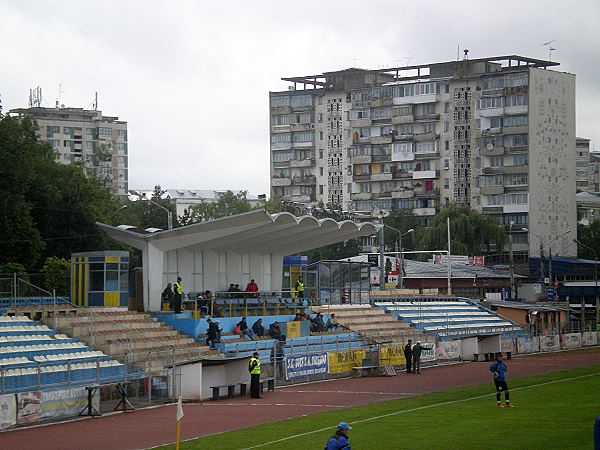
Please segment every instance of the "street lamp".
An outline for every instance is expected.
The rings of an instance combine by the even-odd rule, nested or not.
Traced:
[[[131,190],[132,191],[128,191],[142,200],[148,201],[154,205],[162,209],[167,212],[168,228],[168,230],[173,230],[172,213],[169,209],[147,197],[145,193],[141,193],[137,191]]]
[[[553,242],[561,238],[567,234],[571,233],[571,229],[566,231],[548,242],[549,254],[549,284],[552,288],[553,287],[553,283],[552,266],[552,253],[551,246]]]
[[[597,332],[598,323],[600,323],[600,300],[598,294],[598,271],[597,267],[598,259],[596,251],[591,247],[583,243],[577,239],[573,239],[573,242],[591,251],[594,256],[594,268],[595,290],[595,301],[596,323],[596,330]],[[584,298],[582,298],[582,303],[584,302]]]
[[[515,298],[514,275],[514,266],[513,253],[512,232],[512,228],[515,222],[510,220],[509,233],[509,244],[510,266],[510,285],[511,301]]]

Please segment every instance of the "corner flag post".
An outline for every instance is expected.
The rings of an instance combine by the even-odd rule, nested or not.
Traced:
[[[184,414],[182,406],[182,397],[180,396],[177,403],[177,413],[176,417],[177,421],[176,438],[176,450],[180,450],[180,438],[181,424],[181,420],[184,416]]]

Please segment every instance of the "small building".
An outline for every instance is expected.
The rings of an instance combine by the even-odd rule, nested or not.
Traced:
[[[556,306],[549,303],[525,303],[505,301],[492,301],[490,304],[492,310],[512,321],[540,334],[554,334],[558,331],[564,331],[569,318],[569,307]]]
[[[93,252],[73,253],[71,257],[71,301],[78,306],[103,306],[107,307],[128,306],[129,288],[129,251],[99,251]]]

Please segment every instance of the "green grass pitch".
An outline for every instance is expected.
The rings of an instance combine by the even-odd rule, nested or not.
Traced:
[[[257,448],[272,449],[322,449],[328,437],[334,433],[336,424],[343,420],[351,423],[350,441],[354,449],[593,449],[593,427],[596,416],[600,413],[600,365],[524,378],[509,380],[512,408],[497,408],[493,383],[402,399],[314,414],[206,437],[182,443],[181,449],[222,449],[247,448],[271,442]],[[163,448],[176,448],[172,445]]]

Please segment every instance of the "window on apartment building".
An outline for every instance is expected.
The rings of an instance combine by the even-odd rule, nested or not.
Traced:
[[[323,149],[319,149],[319,159],[323,159],[323,154],[324,150]]]
[[[352,185],[351,183],[347,183],[346,186],[347,193],[351,193],[352,191]]]
[[[91,141],[86,141],[86,149],[89,150],[93,150],[94,146],[94,143]]]
[[[313,104],[312,99],[312,95],[295,95],[291,97],[291,102],[290,102],[292,107],[301,107],[310,106]]]
[[[438,84],[433,82],[430,82],[426,83],[419,83],[415,85],[415,95],[424,95],[435,94],[436,92],[436,84]]]
[[[395,185],[394,181],[384,181],[380,183],[380,192],[391,192],[395,190]]]
[[[96,128],[85,128],[85,134],[89,136],[90,136],[94,135],[95,129]]]
[[[504,181],[503,176],[504,175],[494,175],[492,176],[481,176],[478,178],[481,187],[492,186],[502,186]]]
[[[504,106],[503,97],[486,97],[476,101],[476,109],[500,108]]]
[[[436,130],[436,123],[434,122],[426,122],[428,123],[423,123],[423,132],[426,133],[435,132]]]
[[[528,94],[512,94],[514,95],[510,95],[506,96],[506,99],[505,106],[509,107],[514,106],[523,106],[528,105]]]
[[[393,96],[396,97],[404,97],[413,96],[414,94],[414,84],[405,84],[407,85],[402,85],[394,86],[393,89]]]
[[[68,135],[72,135],[73,133],[73,128],[71,127],[63,127],[63,134]]]
[[[501,154],[500,156],[493,156],[489,157],[490,164],[490,167],[500,167],[504,166],[504,158]]]
[[[123,139],[123,140],[127,140],[127,132],[126,130],[118,129],[117,132],[117,137]]]
[[[112,129],[107,127],[98,127],[98,135],[103,136],[111,136],[112,134]]]
[[[449,180],[448,178],[444,178],[444,187],[445,189],[449,189],[450,185]]]
[[[324,187],[323,185],[319,185],[319,195],[323,195],[324,193]]]
[[[502,122],[502,126],[506,127],[521,126],[526,126],[528,123],[528,116],[526,115],[522,115],[520,116],[509,116],[503,117]]]
[[[371,118],[377,120],[375,119],[380,119],[391,118],[392,116],[392,107],[376,107],[378,108],[373,108],[371,111]]]
[[[320,176],[323,176],[324,174],[324,168],[322,167],[319,168],[320,174]]]
[[[501,128],[502,126],[502,117],[492,117],[489,119],[490,123],[489,127],[492,128]]]
[[[445,102],[444,105],[444,111],[445,113],[449,113],[450,111],[450,104],[449,102]]]
[[[54,134],[60,133],[60,127],[58,126],[47,126],[47,137],[53,137]]]
[[[432,141],[426,141],[416,142],[415,145],[415,153],[434,153],[436,150],[435,145],[435,141],[430,140]]]
[[[444,169],[449,169],[449,159],[444,159],[443,162],[444,165]]]
[[[403,124],[398,126],[398,131],[400,135],[411,135],[413,132],[413,125],[411,124]]]
[[[352,165],[347,165],[346,173],[348,176],[352,176]]]
[[[444,123],[444,132],[448,132],[449,130],[449,123],[450,122],[446,121]]]
[[[59,149],[60,145],[60,140],[54,139],[49,139],[48,142],[52,147],[54,149]]]
[[[517,234],[513,233],[512,235],[511,233],[511,239],[513,244],[528,244],[527,233],[521,233]]]
[[[504,136],[504,141],[503,143],[504,147],[511,147],[527,145],[528,143],[528,135],[526,134],[515,134],[513,135],[508,135]]]
[[[323,131],[320,131],[319,134],[319,138],[322,142],[323,138]]]
[[[503,203],[507,205],[512,204],[527,204],[527,194],[525,193],[513,193],[511,194],[505,194],[505,203]]]
[[[521,154],[514,154],[513,157],[513,165],[516,166],[527,165],[528,163],[528,155],[527,153],[523,153]]]
[[[271,107],[281,107],[290,106],[290,97],[287,95],[280,95],[278,96],[271,96]]]
[[[283,143],[290,143],[291,141],[291,133],[275,133],[271,134],[271,142],[272,144]]]
[[[310,186],[300,186],[300,194],[303,195],[311,195],[312,193],[312,187]]]
[[[294,132],[293,135],[293,142],[297,143],[306,142],[311,142],[313,141],[314,133],[311,131],[302,131],[298,132]]]
[[[371,173],[370,170],[370,165],[368,164],[361,164],[357,166],[357,175],[368,175]]]
[[[528,176],[527,172],[522,174],[509,174],[505,175],[504,180],[504,184],[508,186],[526,186],[528,183]]]
[[[286,162],[292,160],[294,154],[290,151],[285,151],[283,152],[272,152],[272,158],[273,162]]]

